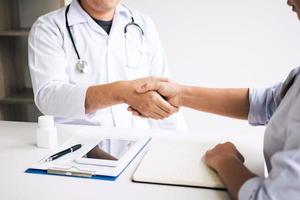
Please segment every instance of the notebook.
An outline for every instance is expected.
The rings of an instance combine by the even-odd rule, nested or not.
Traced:
[[[225,189],[225,188],[218,176],[215,172],[208,168],[202,160],[204,153],[215,145],[210,143],[203,143],[195,141],[158,140],[154,140],[151,147],[143,159],[133,175],[132,179],[134,182],[151,183],[172,185],[187,186],[221,189]]]

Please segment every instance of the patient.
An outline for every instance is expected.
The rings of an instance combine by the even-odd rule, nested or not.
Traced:
[[[205,153],[204,160],[209,167],[216,171],[227,188],[232,198],[232,199],[275,200],[300,200],[300,67],[291,71],[285,81],[271,87],[264,89],[250,89],[246,88],[236,89],[216,89],[199,87],[185,86],[177,84],[168,80],[157,80],[153,79],[137,89],[137,92],[142,93],[153,90],[159,93],[172,104],[177,107],[183,106],[207,112],[235,118],[248,120],[251,125],[266,125],[264,148],[265,160],[269,173],[268,177],[260,177],[254,174],[244,166],[244,158],[232,143],[228,142],[220,144]],[[289,0],[288,3],[297,14],[300,20],[300,0]],[[139,113],[130,107],[127,109],[135,115],[144,117]]]

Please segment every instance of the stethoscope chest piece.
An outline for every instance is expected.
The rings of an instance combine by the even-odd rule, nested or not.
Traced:
[[[82,73],[86,73],[87,71],[88,65],[87,61],[83,60],[80,59],[80,61],[79,59],[76,65],[76,69],[77,67],[78,72]]]

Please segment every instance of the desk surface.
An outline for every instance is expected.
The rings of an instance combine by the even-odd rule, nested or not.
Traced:
[[[143,155],[144,154],[140,154],[121,175],[117,180],[113,182],[81,178],[32,174],[23,173],[32,163],[40,159],[48,151],[45,149],[40,149],[35,146],[35,129],[37,125],[33,123],[9,122],[0,121],[0,198],[1,199],[19,200],[28,199],[32,200],[37,199],[51,200],[56,199],[70,199],[74,200],[79,199],[124,199],[151,200],[168,199],[177,200],[181,199],[188,200],[197,199],[220,200],[229,199],[226,191],[221,191],[209,189],[158,185],[135,183],[131,182],[131,177]],[[258,133],[249,135],[243,134],[231,134],[195,133],[173,132],[154,130],[124,130],[112,128],[106,128],[86,126],[62,125],[58,125],[59,139],[60,144],[67,140],[73,133],[82,130],[86,131],[93,130],[108,132],[120,132],[118,131],[148,134],[157,137],[167,138],[170,137],[181,139],[199,139],[210,142],[219,142],[230,141],[234,142],[245,156],[246,160],[246,165],[255,172],[261,175],[263,174],[263,160],[262,147],[263,135]]]

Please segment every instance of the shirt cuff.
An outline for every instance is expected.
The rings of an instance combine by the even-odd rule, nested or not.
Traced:
[[[260,125],[264,125],[266,124],[265,113],[265,109],[262,107],[265,89],[259,89],[249,88],[249,104],[248,123],[251,125],[256,126]]]
[[[248,120],[249,124],[254,125],[256,125],[256,121],[254,109],[255,108],[254,101],[255,97],[254,99],[255,95],[255,89],[251,88],[249,88],[249,107]]]
[[[257,191],[260,187],[260,186],[264,179],[263,177],[254,177],[256,178],[252,178],[245,182],[241,187],[238,194],[238,199],[243,200],[256,200],[256,197]]]

